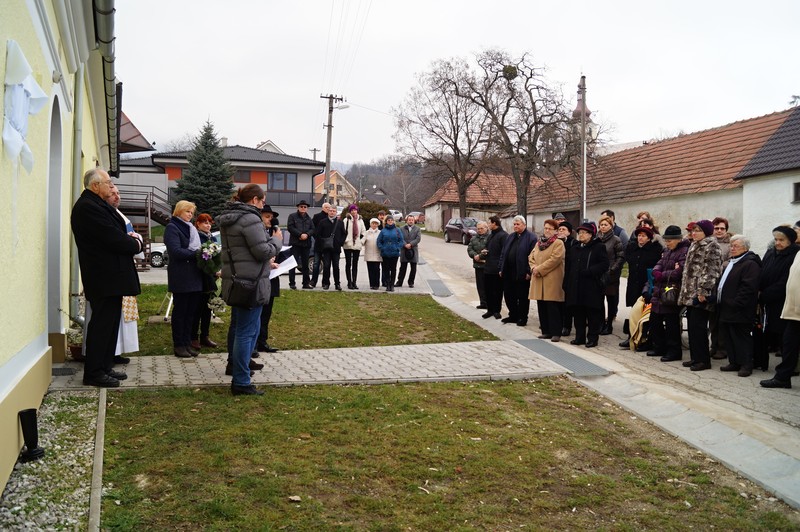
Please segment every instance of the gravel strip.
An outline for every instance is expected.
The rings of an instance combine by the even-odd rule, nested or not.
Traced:
[[[0,500],[0,530],[85,530],[88,522],[95,433],[99,392],[95,390],[89,391],[47,393],[38,412],[39,445],[46,453],[42,459],[24,464],[19,462],[15,466]]]

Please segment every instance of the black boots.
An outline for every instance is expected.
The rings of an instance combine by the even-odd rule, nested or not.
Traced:
[[[38,437],[37,410],[32,408],[19,411],[18,416],[20,420],[25,445],[25,449],[20,456],[20,461],[25,462],[29,462],[43,457],[45,453],[38,445]]]
[[[614,318],[612,317],[605,321],[601,329],[599,334],[602,335],[609,335],[613,333],[613,325]]]

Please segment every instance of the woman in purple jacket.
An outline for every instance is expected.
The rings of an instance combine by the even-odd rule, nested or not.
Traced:
[[[680,308],[677,304],[672,305],[664,302],[664,293],[675,290],[674,296],[679,295],[683,270],[690,243],[684,239],[680,227],[671,224],[666,230],[663,236],[666,247],[660,259],[653,269],[654,286],[651,299],[650,328],[650,335],[652,342],[652,356],[661,356],[661,362],[677,361],[682,359]]]

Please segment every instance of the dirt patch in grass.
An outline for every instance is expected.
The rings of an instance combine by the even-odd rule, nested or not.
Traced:
[[[787,530],[800,528],[798,513],[714,461],[567,378],[558,377],[527,382],[497,382],[271,388],[263,398],[232,398],[225,389],[130,391],[109,393],[103,526],[113,530],[166,529],[378,529],[382,530],[537,529],[708,529]]]

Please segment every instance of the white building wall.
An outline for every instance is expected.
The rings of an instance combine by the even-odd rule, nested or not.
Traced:
[[[747,178],[743,180],[743,233],[750,238],[752,249],[763,257],[769,243],[772,239],[772,229],[777,226],[787,224],[792,225],[800,219],[800,203],[794,202],[794,184],[800,182],[800,170],[791,172],[785,172],[762,177]]]

